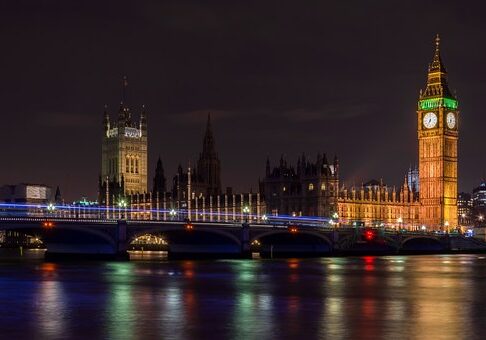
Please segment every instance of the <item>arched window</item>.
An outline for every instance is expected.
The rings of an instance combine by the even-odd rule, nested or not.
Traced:
[[[323,183],[321,185],[321,191],[325,191],[326,189],[326,185],[327,184]]]
[[[129,167],[130,169],[130,160],[128,156],[126,158],[126,173],[129,173],[130,172]]]
[[[139,160],[137,159],[135,159],[135,173],[138,174],[139,172]]]
[[[310,183],[308,187],[309,192],[310,191],[313,191],[314,190],[314,186],[313,183]]]

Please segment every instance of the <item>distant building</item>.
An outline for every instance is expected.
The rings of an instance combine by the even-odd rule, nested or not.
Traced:
[[[125,77],[123,80],[123,100],[119,107],[117,120],[112,120],[106,108],[104,113],[103,128],[102,155],[102,166],[99,181],[99,202],[103,205],[110,205],[116,201],[127,195],[147,192],[147,126],[146,113],[143,105],[138,120],[134,120],[130,109],[126,104],[126,93],[127,81]]]
[[[304,155],[299,158],[295,167],[287,162],[282,155],[277,166],[272,168],[269,159],[267,159],[265,177],[260,183],[260,193],[264,196],[268,211],[273,215],[306,216],[330,216],[337,210],[337,198],[339,186],[339,168],[337,156],[333,162],[329,163],[325,154],[323,155],[318,154],[316,161],[311,161]]]
[[[221,164],[216,150],[215,141],[212,130],[210,114],[208,116],[202,150],[194,167],[189,166],[186,170],[180,165],[173,179],[171,188],[168,187],[162,161],[159,156],[156,166],[152,189],[148,191],[134,192],[126,190],[126,182],[130,177],[122,175],[109,182],[100,180],[100,207],[107,208],[103,213],[105,217],[117,219],[125,217],[144,220],[149,219],[173,219],[188,218],[194,221],[241,221],[245,216],[252,215],[252,220],[261,221],[266,213],[265,203],[259,193],[233,193],[229,187],[223,195],[221,183]],[[77,214],[84,216],[83,206]]]
[[[458,194],[458,216],[459,222],[461,226],[469,226],[474,224],[473,217],[473,202],[472,195],[469,193],[462,192]]]
[[[33,205],[38,204],[47,204],[53,199],[52,195],[52,191],[51,187],[41,184],[36,184],[20,183],[22,184],[10,185],[5,185],[0,188],[0,202],[8,203],[31,204]]]
[[[473,209],[473,220],[476,225],[485,225],[486,223],[485,218],[486,220],[486,181],[482,181],[479,186],[473,189],[472,199]]]
[[[177,172],[173,179],[172,193],[174,198],[180,200],[185,200],[190,191],[192,198],[198,197],[201,198],[205,196],[216,196],[222,194],[221,177],[221,164],[216,150],[215,141],[212,130],[210,114],[208,114],[206,129],[203,140],[202,151],[199,156],[198,162],[195,167],[188,169],[187,173],[179,164]]]
[[[3,203],[18,204],[19,208],[5,207],[0,207],[0,215],[8,215],[13,214],[16,216],[20,215],[31,216],[41,216],[47,204],[53,201],[52,193],[52,189],[48,186],[40,184],[34,184],[20,183],[22,184],[10,185],[5,185],[0,188],[0,202]]]

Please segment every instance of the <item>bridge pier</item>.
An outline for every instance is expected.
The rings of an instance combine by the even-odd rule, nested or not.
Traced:
[[[129,255],[127,251],[128,249],[127,225],[127,224],[126,220],[121,220],[117,222],[116,235],[116,252],[115,257],[118,259],[122,260],[124,259],[129,260]]]
[[[241,238],[241,257],[244,258],[251,258],[252,254],[250,248],[250,230],[248,222],[246,222],[242,224]]]

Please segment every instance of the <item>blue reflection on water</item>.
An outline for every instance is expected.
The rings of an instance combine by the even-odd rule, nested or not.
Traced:
[[[182,338],[327,338],[338,339],[361,338],[473,338],[482,334],[486,317],[484,306],[486,295],[483,285],[486,274],[486,260],[477,255],[459,255],[455,256],[371,257],[273,260],[185,261],[147,261],[119,263],[47,263],[36,261],[5,261],[0,263],[0,327],[4,338],[39,338],[54,339],[77,338],[109,338],[116,339],[149,338],[177,339]]]

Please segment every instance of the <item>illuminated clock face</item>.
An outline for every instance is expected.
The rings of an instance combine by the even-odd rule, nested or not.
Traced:
[[[447,115],[446,119],[447,125],[450,129],[453,129],[456,125],[456,121],[455,114],[453,112],[449,112]]]
[[[426,128],[430,129],[436,126],[437,122],[437,115],[433,112],[429,112],[424,116],[423,121],[423,123]]]

